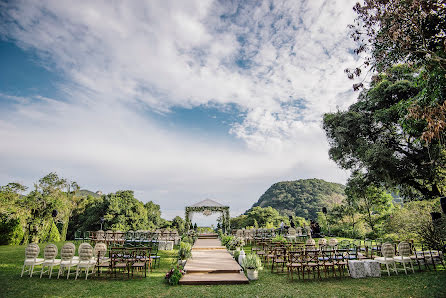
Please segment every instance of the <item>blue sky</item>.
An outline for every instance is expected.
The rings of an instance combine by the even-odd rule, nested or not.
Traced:
[[[121,189],[133,189],[140,201],[152,200],[161,205],[164,216],[168,218],[183,214],[185,205],[209,198],[230,205],[234,216],[248,209],[270,185],[278,181],[315,178],[344,183],[348,175],[328,159],[328,146],[321,124],[321,114],[347,107],[357,97],[342,70],[356,64],[357,59],[350,50],[355,46],[348,36],[347,25],[353,21],[353,1],[217,1],[208,0],[174,1],[44,1],[0,2],[0,178],[0,184],[17,181],[30,186],[42,176],[52,171],[77,182],[84,188],[112,192]]]

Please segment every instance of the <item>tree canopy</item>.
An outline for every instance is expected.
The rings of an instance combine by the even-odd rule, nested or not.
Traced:
[[[442,196],[445,192],[446,174],[445,170],[446,152],[444,147],[438,139],[428,143],[420,140],[426,125],[425,120],[410,118],[410,107],[414,99],[422,90],[423,80],[423,70],[416,72],[408,66],[400,65],[391,68],[385,73],[379,75],[379,79],[374,81],[369,89],[364,89],[360,94],[357,102],[351,105],[347,111],[325,114],[323,120],[323,126],[326,132],[330,146],[329,155],[340,167],[364,174],[364,178],[371,183],[380,184],[390,189],[397,189],[407,198],[415,199],[432,198]]]

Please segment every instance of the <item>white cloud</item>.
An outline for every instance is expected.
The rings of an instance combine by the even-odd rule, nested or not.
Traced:
[[[354,64],[354,57],[347,54],[352,45],[345,26],[353,20],[352,7],[355,1],[263,1],[240,5],[210,1],[128,1],[124,2],[88,1],[48,1],[19,1],[7,5],[0,26],[0,33],[15,40],[24,49],[38,52],[45,67],[63,74],[68,82],[59,87],[66,93],[65,103],[36,96],[28,102],[22,98],[17,98],[16,110],[3,112],[0,124],[0,137],[8,142],[0,146],[2,168],[0,181],[7,182],[13,178],[34,179],[54,169],[94,188],[102,186],[110,191],[126,187],[135,189],[148,196],[144,200],[155,199],[166,210],[176,210],[187,202],[197,201],[206,196],[220,196],[239,211],[248,208],[270,184],[279,180],[317,177],[343,182],[347,176],[328,161],[327,146],[321,124],[321,114],[349,105],[355,97],[342,70]],[[222,106],[232,103],[247,115],[241,123],[233,123],[231,134],[247,143],[246,149],[216,138],[202,139],[163,127],[140,112],[141,108],[168,114],[171,107]]]

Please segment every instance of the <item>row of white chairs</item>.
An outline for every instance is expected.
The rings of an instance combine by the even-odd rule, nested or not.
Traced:
[[[25,259],[21,275],[23,278],[23,274],[29,272],[29,276],[32,277],[35,266],[41,266],[40,279],[45,274],[49,273],[49,278],[51,278],[53,269],[55,266],[59,266],[58,278],[67,271],[67,279],[69,278],[71,268],[76,267],[76,280],[83,269],[85,272],[85,279],[87,279],[91,268],[94,273],[94,268],[98,261],[101,260],[105,261],[106,257],[107,247],[105,243],[97,243],[94,248],[88,243],[83,243],[79,245],[78,252],[78,256],[75,256],[76,247],[73,243],[69,242],[64,244],[61,250],[60,259],[57,259],[58,253],[58,249],[56,245],[52,244],[48,244],[44,249],[44,258],[39,258],[40,249],[38,245],[34,243],[28,245],[25,250]]]

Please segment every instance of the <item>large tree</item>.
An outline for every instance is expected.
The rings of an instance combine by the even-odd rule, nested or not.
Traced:
[[[407,66],[401,65],[389,69],[374,80],[369,89],[364,89],[360,94],[357,102],[351,105],[347,111],[340,111],[324,115],[323,123],[330,145],[329,155],[340,167],[363,174],[366,181],[389,188],[398,189],[406,198],[432,198],[445,195],[446,173],[445,169],[446,161],[446,150],[440,139],[435,139],[428,143],[421,140],[426,124],[424,120],[410,117],[410,108],[413,101],[422,90],[423,82],[423,70],[414,70]]]
[[[363,64],[345,71],[351,79],[362,75],[364,68],[368,69],[368,73],[385,72],[396,64],[405,63],[424,70],[423,75],[423,81],[420,87],[420,91],[412,103],[409,116],[418,119],[423,119],[426,123],[421,139],[428,143],[435,140],[445,141],[444,134],[446,127],[446,104],[445,100],[446,84],[446,6],[443,0],[365,0],[361,3],[357,3],[353,9],[358,14],[354,24],[350,25],[352,32],[352,37],[357,43],[356,53],[364,55]],[[355,91],[363,86],[362,81],[354,84]]]

